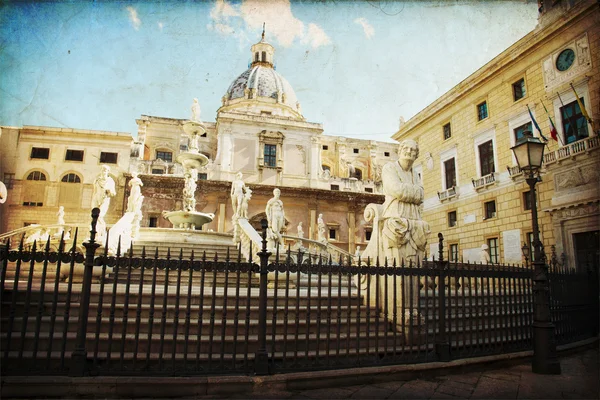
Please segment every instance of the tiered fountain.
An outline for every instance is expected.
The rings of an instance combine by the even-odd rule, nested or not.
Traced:
[[[198,143],[199,139],[206,131],[204,124],[200,121],[200,107],[196,98],[194,102],[192,109],[192,119],[187,121],[183,125],[183,129],[189,138],[188,150],[180,154],[176,160],[183,166],[185,182],[183,193],[183,209],[179,211],[163,211],[163,217],[167,219],[172,223],[174,228],[187,229],[194,229],[212,221],[215,215],[211,213],[204,213],[196,211],[196,202],[195,198],[196,184],[198,177],[198,169],[207,164],[209,159],[199,151]]]

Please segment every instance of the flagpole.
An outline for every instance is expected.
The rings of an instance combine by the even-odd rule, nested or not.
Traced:
[[[561,146],[564,146],[564,143],[562,139],[558,133],[556,129],[556,127],[547,109],[544,104],[542,99],[540,97],[540,101],[549,119],[551,126],[554,130],[555,133],[559,140],[561,144]]]
[[[581,101],[571,81],[570,86],[574,94],[575,94],[576,100],[580,108],[583,115],[591,126],[592,128],[592,132],[594,132],[594,122],[587,112],[587,111]]]

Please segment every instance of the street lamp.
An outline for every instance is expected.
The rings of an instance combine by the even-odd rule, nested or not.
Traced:
[[[529,246],[524,242],[522,248],[521,248],[523,256],[524,256],[526,266],[528,266],[528,263],[530,252]]]
[[[561,368],[556,353],[556,344],[554,338],[554,325],[551,320],[549,301],[549,286],[547,274],[548,269],[542,256],[542,245],[540,241],[535,188],[542,164],[545,145],[540,139],[532,136],[531,132],[524,132],[524,136],[511,148],[517,161],[518,166],[523,172],[526,181],[530,188],[530,195],[532,215],[533,245],[533,251],[532,264],[534,268],[533,288],[534,300],[534,308],[533,333],[534,351],[532,363],[532,372],[540,374],[561,374]]]

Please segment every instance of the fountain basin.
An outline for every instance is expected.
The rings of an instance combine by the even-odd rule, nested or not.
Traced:
[[[204,224],[212,222],[214,218],[214,214],[210,213],[205,213],[194,211],[164,211],[162,215],[166,219],[172,223],[174,228],[193,229],[200,227]]]
[[[208,159],[205,155],[198,152],[189,151],[180,154],[177,158],[177,162],[183,165],[185,170],[194,169],[199,169],[203,166],[208,164]]]
[[[201,135],[205,133],[206,129],[203,123],[196,121],[188,120],[183,123],[183,129],[186,134],[190,136],[195,135]]]

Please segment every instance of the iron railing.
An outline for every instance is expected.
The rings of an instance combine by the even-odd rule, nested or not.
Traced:
[[[22,240],[16,250],[0,249],[1,350],[3,375],[160,375],[259,374],[439,361],[532,349],[532,271],[528,266],[456,263],[443,260],[443,237],[439,235],[439,260],[425,260],[412,263],[316,257],[288,251],[286,257],[266,251],[265,229],[259,259],[242,260],[239,251],[235,259],[194,253],[184,259],[182,251],[159,259],[159,249],[144,249],[138,254],[118,252],[110,257],[95,240],[94,224],[84,254],[78,251],[77,231],[69,245],[63,240],[55,251],[48,242],[41,249],[37,243],[27,250]],[[598,297],[597,272],[576,273],[555,263],[550,269],[551,306],[558,344],[598,335]]]

